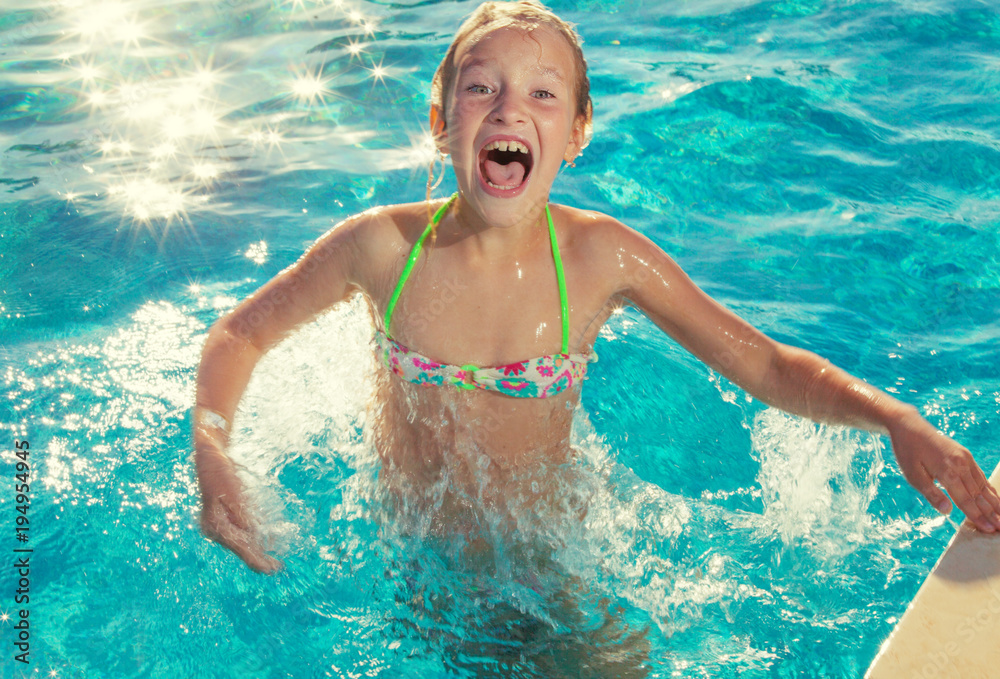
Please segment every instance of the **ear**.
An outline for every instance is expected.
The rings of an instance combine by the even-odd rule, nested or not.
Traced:
[[[444,114],[438,106],[432,105],[430,109],[430,122],[431,134],[439,151],[443,151],[442,146],[446,143],[447,137],[447,133],[445,129],[445,125]]]
[[[589,136],[590,124],[589,119],[581,115],[576,118],[571,131],[570,138],[564,156],[564,160],[568,163],[572,163],[589,143]]]

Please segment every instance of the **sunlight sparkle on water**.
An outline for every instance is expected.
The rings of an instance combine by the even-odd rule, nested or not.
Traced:
[[[208,181],[216,178],[219,174],[219,170],[213,165],[209,163],[196,164],[192,169],[192,171],[195,176],[203,181]]]
[[[190,107],[196,105],[201,99],[204,86],[192,83],[184,83],[176,86],[172,91],[168,99],[172,103],[174,108]]]
[[[132,46],[137,47],[140,40],[149,37],[146,28],[133,16],[129,16],[126,4],[115,2],[104,2],[95,4],[86,3],[76,8],[72,21],[73,27],[72,32],[87,40],[92,44],[103,42],[122,44],[127,47]]]
[[[255,147],[262,146],[267,146],[269,150],[277,147],[280,149],[285,140],[281,133],[272,127],[268,127],[263,129],[254,128],[246,135],[246,139]]]
[[[114,37],[116,41],[129,45],[139,46],[139,40],[147,37],[145,30],[136,20],[130,19],[120,23],[115,29]]]
[[[251,244],[244,254],[247,258],[259,265],[266,263],[268,256],[268,247],[266,241],[259,241],[259,242]]]
[[[128,180],[123,183],[110,186],[108,190],[109,197],[116,200],[123,206],[125,214],[130,215],[139,222],[148,222],[153,219],[167,219],[186,214],[186,202],[184,192],[169,184],[158,182],[149,176],[138,180]]]
[[[104,92],[98,91],[90,93],[89,100],[92,109],[101,108],[109,103],[109,96]]]
[[[370,70],[371,76],[375,81],[384,84],[385,78],[388,77],[388,70],[383,65],[381,61],[377,64],[374,64]]]
[[[413,165],[420,167],[424,167],[435,160],[437,153],[437,148],[433,136],[429,133],[425,133],[415,139],[409,151],[409,156]]]
[[[126,8],[123,4],[115,2],[102,2],[78,9],[78,14],[75,18],[75,29],[78,34],[84,37],[93,38],[114,26],[126,20]]]
[[[154,147],[151,152],[154,158],[171,158],[175,156],[177,152],[177,148],[173,143],[165,142]]]
[[[190,120],[194,132],[203,136],[215,136],[222,120],[215,112],[205,109],[196,109],[192,114]]]
[[[127,109],[124,117],[134,121],[154,120],[159,116],[163,109],[163,104],[161,101],[149,100],[130,107]]]
[[[185,218],[189,210],[208,205],[217,181],[231,170],[263,169],[283,159],[270,152],[287,141],[277,125],[287,118],[299,119],[305,107],[324,106],[334,93],[329,75],[350,70],[349,78],[368,77],[382,84],[391,75],[373,48],[377,19],[340,0],[289,0],[264,10],[283,22],[293,10],[336,12],[352,26],[334,63],[302,65],[292,70],[290,82],[280,83],[280,69],[259,53],[227,53],[195,31],[187,32],[176,16],[141,11],[141,4],[127,0],[60,0],[39,26],[52,35],[64,62],[56,82],[76,114],[83,114],[73,155],[59,160],[65,170],[58,183],[39,182],[40,188],[84,209],[101,209],[101,203],[113,204],[136,223]],[[310,39],[318,44],[326,39],[318,28],[313,36],[306,34],[316,16],[311,16],[277,48],[299,56]],[[334,143],[352,147],[370,137],[372,131],[352,128],[348,133],[334,125],[323,134]],[[429,162],[431,152],[423,139],[411,149],[398,147],[394,164]],[[222,2],[208,18],[207,32],[230,29],[236,9]],[[254,114],[248,104],[271,100],[275,105]],[[223,77],[230,68],[241,77]],[[365,63],[353,64],[366,53]]]
[[[214,58],[210,57],[203,65],[196,62],[189,77],[195,86],[203,90],[209,89],[221,83],[221,70],[213,69],[213,64]]]
[[[186,133],[186,121],[183,116],[176,114],[171,114],[159,120],[163,133],[169,138],[174,139],[183,137]]]
[[[352,57],[356,56],[360,56],[367,44],[359,41],[349,41],[347,45],[347,51]]]
[[[311,104],[318,100],[321,102],[324,100],[324,95],[330,93],[326,86],[326,82],[322,77],[320,72],[315,73],[307,72],[302,74],[297,74],[292,83],[292,92],[301,100]]]
[[[106,139],[100,144],[99,149],[105,156],[114,155],[128,155],[131,150],[131,145],[126,141],[117,141]]]
[[[280,147],[284,140],[283,136],[277,131],[269,128],[265,136],[265,140],[269,147]]]
[[[86,85],[93,85],[97,79],[103,77],[102,71],[94,65],[93,61],[82,62],[74,69],[78,75],[78,79],[82,81]]]

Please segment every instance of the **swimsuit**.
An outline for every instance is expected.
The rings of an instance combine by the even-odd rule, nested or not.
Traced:
[[[560,353],[538,357],[500,366],[480,368],[470,364],[458,366],[438,362],[400,344],[389,335],[391,316],[402,289],[421,251],[423,242],[456,198],[456,193],[438,210],[412,249],[386,311],[384,321],[385,331],[377,330],[375,340],[385,363],[396,375],[415,384],[444,386],[451,385],[463,389],[483,389],[496,391],[510,396],[528,398],[544,398],[556,395],[583,380],[589,363],[597,360],[596,354],[568,353],[569,313],[563,270],[551,214],[546,204],[546,212],[560,296],[562,324],[562,345]]]

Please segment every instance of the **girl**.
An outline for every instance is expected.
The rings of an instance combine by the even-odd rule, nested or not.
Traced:
[[[202,530],[258,571],[271,573],[281,566],[258,542],[235,468],[226,451],[230,423],[257,360],[298,326],[355,294],[363,295],[372,316],[379,368],[370,422],[373,443],[381,459],[380,478],[393,499],[426,518],[427,534],[461,535],[475,552],[486,514],[510,528],[557,513],[582,516],[587,500],[568,491],[575,454],[569,443],[572,418],[600,328],[614,310],[631,303],[701,360],[764,402],[802,416],[889,434],[899,466],[908,480],[939,512],[952,508],[938,481],[979,531],[1000,529],[1000,499],[967,450],[932,427],[917,411],[808,352],[774,342],[704,294],[659,246],[611,217],[547,202],[562,162],[572,163],[589,142],[592,114],[586,65],[575,30],[534,1],[484,3],[461,27],[433,79],[430,123],[439,151],[451,157],[459,189],[452,198],[377,208],[348,219],[323,236],[304,256],[211,327],[199,369],[195,418],[195,460],[203,499]]]

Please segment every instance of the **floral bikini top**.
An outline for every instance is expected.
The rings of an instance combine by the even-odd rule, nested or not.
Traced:
[[[544,398],[556,395],[585,379],[588,363],[597,361],[597,354],[568,353],[569,315],[564,275],[551,214],[547,205],[546,212],[561,304],[562,330],[562,345],[560,353],[525,360],[505,365],[481,368],[471,364],[456,366],[438,362],[404,346],[387,334],[390,327],[391,316],[403,287],[420,253],[425,239],[457,197],[455,193],[434,215],[431,222],[413,247],[383,318],[386,331],[376,330],[375,340],[385,363],[396,375],[415,384],[443,386],[453,385],[461,389],[486,389],[521,398]]]

